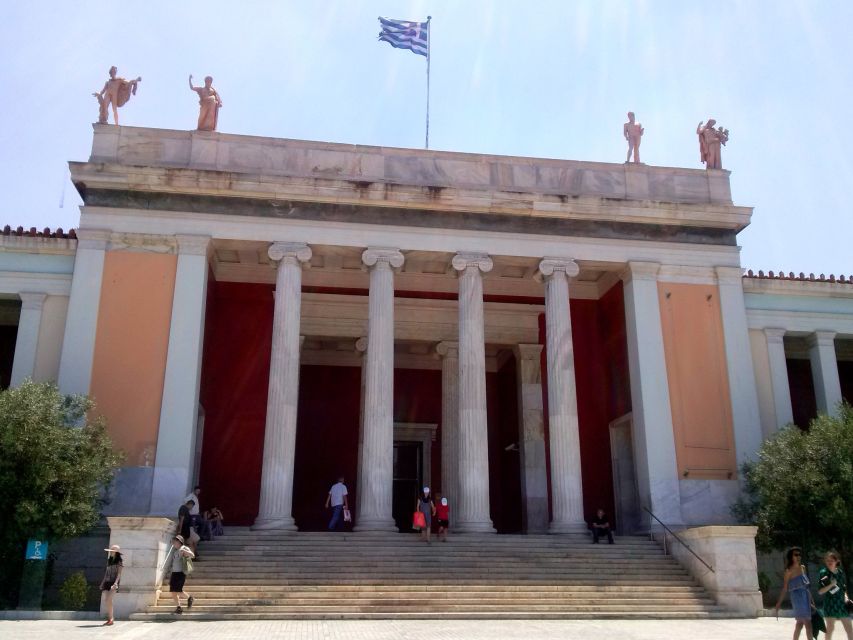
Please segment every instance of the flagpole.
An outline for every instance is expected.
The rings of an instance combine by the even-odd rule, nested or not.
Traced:
[[[426,126],[425,149],[429,150],[429,115],[430,93],[430,57],[431,53],[430,48],[430,39],[431,41],[430,26],[431,16],[427,16],[427,65],[426,78],[427,82],[426,103]]]

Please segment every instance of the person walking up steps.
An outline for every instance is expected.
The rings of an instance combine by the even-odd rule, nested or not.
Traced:
[[[344,481],[344,476],[339,476],[336,484],[332,486],[327,496],[325,504],[325,508],[332,507],[332,515],[328,525],[328,531],[343,529],[344,520],[343,515],[344,509],[348,510],[348,491]]]
[[[192,572],[192,559],[194,555],[191,549],[184,544],[186,540],[180,535],[175,535],[172,541],[172,546],[167,564],[171,571],[169,586],[170,593],[176,605],[175,614],[182,614],[181,595],[187,599],[187,610],[193,606],[194,598],[183,590],[187,576]]]

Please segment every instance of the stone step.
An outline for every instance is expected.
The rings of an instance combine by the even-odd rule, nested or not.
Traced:
[[[255,586],[266,586],[275,585],[284,587],[291,586],[305,587],[314,585],[325,586],[330,585],[377,586],[396,587],[400,585],[426,586],[444,583],[456,586],[467,586],[476,587],[482,585],[482,580],[455,579],[450,581],[440,579],[434,580],[421,578],[399,579],[398,583],[390,579],[339,579],[327,576],[320,579],[283,579],[273,580],[261,578],[240,578],[240,583]],[[556,581],[552,579],[528,579],[516,576],[505,580],[507,584],[526,584],[530,586],[541,586],[558,585],[583,587],[620,586],[647,587],[654,588],[679,585],[694,586],[693,580],[687,576],[674,579],[646,579],[642,578],[632,579],[610,578],[594,582],[589,579],[565,580]],[[205,586],[231,586],[236,582],[227,576],[215,579],[205,578]],[[187,588],[194,588],[192,578],[188,583]],[[498,580],[493,580],[491,584],[501,584]]]
[[[460,606],[513,605],[569,605],[582,607],[602,605],[602,598],[597,594],[549,595],[539,594],[479,594],[474,593],[456,594],[454,598],[418,595],[418,597],[405,597],[401,594],[387,593],[363,594],[344,597],[337,595],[322,594],[295,596],[289,594],[285,597],[274,598],[266,597],[211,597],[203,592],[192,590],[196,605],[201,607],[288,606],[314,605],[333,606],[398,606],[421,607],[426,601],[432,606],[442,608]],[[706,596],[620,598],[608,598],[608,603],[627,607],[636,606],[715,606],[714,602]],[[170,597],[161,595],[156,606],[168,606],[172,601]]]
[[[655,619],[679,620],[692,619],[716,619],[739,618],[743,616],[720,609],[697,612],[660,611],[652,610],[638,612],[610,611],[579,612],[575,611],[546,612],[542,611],[520,611],[508,612],[500,611],[478,612],[441,612],[441,620],[550,620]],[[132,621],[151,621],[172,622],[180,619],[197,621],[236,620],[409,620],[435,619],[437,611],[376,613],[347,613],[267,612],[263,610],[256,611],[225,614],[219,612],[199,613],[186,610],[181,617],[172,613],[139,613],[129,616]]]
[[[194,604],[193,609],[199,612],[239,613],[256,610],[266,612],[280,612],[299,611],[307,613],[331,612],[329,613],[380,612],[390,613],[405,610],[442,612],[447,611],[468,611],[472,612],[495,611],[626,611],[708,611],[717,605],[701,603],[676,603],[654,602],[649,604],[618,601],[612,602],[591,602],[583,605],[571,602],[551,603],[524,602],[520,603],[507,602],[489,603],[474,602],[466,603],[445,603],[437,604],[429,602],[397,602],[353,604],[347,602],[315,603],[303,604],[295,603],[252,605],[243,605],[231,604],[213,605],[199,601]],[[149,611],[165,613],[174,608],[174,604],[167,599],[163,599]]]
[[[514,584],[509,583],[504,585],[488,584],[461,585],[449,584],[425,584],[421,585],[403,584],[390,586],[382,584],[375,585],[365,584],[349,585],[339,584],[317,585],[266,585],[262,586],[227,583],[223,585],[201,584],[192,583],[192,593],[229,594],[238,597],[246,597],[250,595],[267,596],[277,595],[281,597],[292,595],[299,596],[305,594],[330,594],[336,597],[347,597],[351,594],[370,594],[377,593],[410,594],[414,597],[442,597],[455,598],[462,594],[476,593],[480,594],[509,593],[520,595],[531,594],[612,594],[621,598],[647,598],[649,594],[637,590],[634,583],[627,585],[556,585],[551,583],[542,585]],[[705,594],[704,588],[694,585],[673,586],[669,584],[655,588],[654,593],[675,597],[685,594]]]

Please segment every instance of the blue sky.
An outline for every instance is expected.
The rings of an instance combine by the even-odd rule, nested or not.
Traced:
[[[851,274],[853,146],[847,130],[853,98],[853,2],[756,0],[740,2],[589,1],[369,0],[198,2],[141,2],[5,2],[0,27],[0,183],[3,195],[1,224],[76,227],[79,199],[67,179],[66,161],[87,159],[98,105],[90,93],[101,88],[112,63],[124,77],[143,76],[138,95],[119,113],[123,125],[194,129],[198,103],[186,86],[187,76],[213,75],[224,103],[218,128],[231,133],[420,148],[424,132],[425,59],[376,41],[378,16],[417,20],[433,15],[431,147],[444,150],[621,162],[626,152],[620,129],[630,108],[646,128],[641,154],[647,164],[700,168],[695,124],[712,116],[732,132],[722,163],[730,170],[735,203],[755,207],[752,226],[739,236],[746,268]]]

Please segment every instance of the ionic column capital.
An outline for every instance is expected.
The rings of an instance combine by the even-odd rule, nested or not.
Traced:
[[[45,293],[27,292],[21,292],[18,294],[22,303],[21,310],[41,310],[43,306],[44,302],[47,297]]]
[[[309,262],[313,254],[311,249],[306,243],[280,242],[273,242],[268,249],[268,255],[271,260],[275,262],[288,263],[296,264]]]
[[[629,261],[625,270],[620,275],[621,279],[626,283],[633,281],[657,281],[661,265],[655,262],[633,261]]]
[[[405,259],[402,253],[399,249],[393,248],[369,247],[362,254],[362,263],[369,269],[376,267],[378,265],[386,265],[394,269],[399,269],[404,263]]]
[[[494,262],[489,255],[481,253],[459,252],[452,258],[452,267],[459,272],[464,272],[471,267],[476,267],[481,273],[486,273],[492,270]]]
[[[366,352],[368,347],[368,337],[364,336],[357,339],[355,343],[355,347],[356,351],[362,354]]]
[[[458,342],[452,341],[442,341],[437,344],[435,349],[437,355],[443,359],[447,358],[458,359],[459,355],[458,346]]]
[[[784,336],[787,330],[779,328],[766,328],[763,330],[766,337],[768,344],[782,344],[784,341]]]
[[[540,262],[538,266],[537,277],[541,279],[546,280],[554,275],[563,273],[570,278],[579,275],[579,267],[575,261],[571,258],[551,257],[545,257]]]

